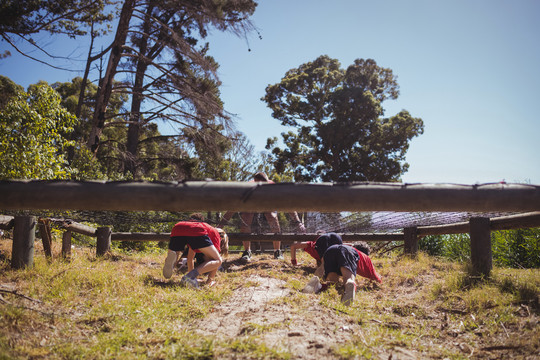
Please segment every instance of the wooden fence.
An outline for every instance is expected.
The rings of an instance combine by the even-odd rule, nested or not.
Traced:
[[[493,230],[540,226],[540,187],[535,185],[513,184],[495,184],[473,185],[373,183],[333,184],[329,183],[315,184],[284,183],[280,184],[208,181],[177,183],[119,182],[27,181],[0,181],[0,209],[9,210],[54,209],[147,211],[154,210],[177,211],[274,211],[314,211],[329,212],[352,211],[425,211],[530,212],[523,215],[504,218],[471,218],[469,222],[435,227],[415,227],[405,228],[402,234],[343,234],[346,241],[386,241],[390,239],[404,242],[405,253],[415,254],[418,248],[418,238],[424,235],[469,232],[471,237],[471,259],[474,271],[488,276],[492,268],[490,233]],[[108,226],[92,230],[80,224],[65,224],[64,238],[66,257],[72,232],[80,232],[97,238],[97,254],[102,255],[109,250],[111,241],[168,241],[168,234],[128,234],[112,233]],[[12,267],[31,266],[33,257],[33,245],[36,222],[35,217],[24,217],[13,218],[14,239]],[[228,234],[231,243],[248,240],[264,242],[278,240],[286,242],[313,240],[317,235],[283,234]],[[46,226],[43,226],[42,234],[47,234]]]

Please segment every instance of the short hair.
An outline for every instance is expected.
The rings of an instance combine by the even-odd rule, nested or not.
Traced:
[[[329,247],[333,245],[339,245],[343,243],[342,239],[340,235],[335,233],[328,233],[318,237],[315,243],[314,247],[318,254],[320,258],[323,258],[324,254]]]
[[[268,176],[263,172],[259,172],[255,174],[254,173],[253,179],[256,181],[263,181],[268,182],[269,180]]]
[[[204,215],[200,213],[194,213],[190,215],[190,220],[203,221],[205,220]]]
[[[367,255],[370,255],[371,249],[369,245],[365,242],[358,242],[354,244],[353,247]]]

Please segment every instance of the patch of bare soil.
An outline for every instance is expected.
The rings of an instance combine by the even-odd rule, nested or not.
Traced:
[[[245,279],[247,284],[235,290],[229,301],[216,307],[211,315],[197,324],[201,335],[214,336],[220,340],[227,339],[236,339],[256,334],[260,342],[273,349],[280,349],[290,352],[296,359],[328,358],[330,354],[330,349],[337,344],[350,340],[352,334],[361,332],[360,326],[337,314],[314,303],[309,304],[306,308],[299,311],[293,311],[292,307],[280,299],[290,295],[291,290],[286,288],[283,280],[257,275],[251,275]]]

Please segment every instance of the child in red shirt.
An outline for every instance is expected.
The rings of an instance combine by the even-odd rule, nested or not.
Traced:
[[[366,243],[361,243],[353,246],[345,245],[333,245],[327,248],[323,256],[322,260],[324,268],[324,277],[327,281],[335,283],[339,282],[339,278],[342,277],[345,289],[342,299],[343,303],[350,305],[354,300],[356,289],[355,278],[357,274],[372,280],[382,283],[382,280],[376,271],[369,256],[369,247]],[[319,290],[324,286],[320,284],[318,277],[313,277],[304,290],[304,292],[315,292]]]
[[[181,283],[196,288],[200,287],[197,280],[199,274],[209,273],[209,278],[213,279],[212,273],[215,277],[215,273],[222,263],[221,257],[219,253],[221,239],[218,230],[204,222],[204,217],[200,214],[192,214],[189,221],[182,221],[177,223],[172,229],[169,243],[169,251],[163,269],[163,276],[168,279],[172,277],[174,267],[180,255],[187,245],[193,250],[198,250],[204,254],[205,258],[204,262],[190,271],[181,279]]]

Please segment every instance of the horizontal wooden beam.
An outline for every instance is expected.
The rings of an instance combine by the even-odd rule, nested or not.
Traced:
[[[540,227],[540,212],[532,212],[528,213],[492,218],[490,220],[490,229],[493,231]],[[451,234],[466,233],[470,233],[470,226],[469,222],[461,222],[452,224],[435,226],[419,226],[417,236],[436,235]]]
[[[274,211],[314,211],[329,212],[352,211],[465,211],[486,212],[490,211],[513,212],[540,211],[540,186],[524,184],[494,184],[472,185],[434,184],[368,183],[280,183],[276,184],[245,182],[189,181],[184,183],[71,181],[0,181],[0,209],[8,210],[12,209],[25,210],[31,209],[148,211],[153,210],[176,211]]]
[[[229,241],[231,243],[245,241],[255,241],[264,242],[281,241],[285,243],[311,241],[315,241],[319,234],[294,234],[290,233],[272,234],[257,234],[235,233],[228,233]],[[403,233],[389,233],[385,234],[379,233],[340,233],[344,242],[369,241],[403,241],[404,237]],[[111,234],[111,241],[169,241],[170,233],[123,233],[117,232]]]
[[[61,226],[65,229],[69,231],[79,233],[85,235],[94,237],[97,236],[96,233],[97,229],[86,225],[68,220],[70,221],[67,221],[63,222]]]

